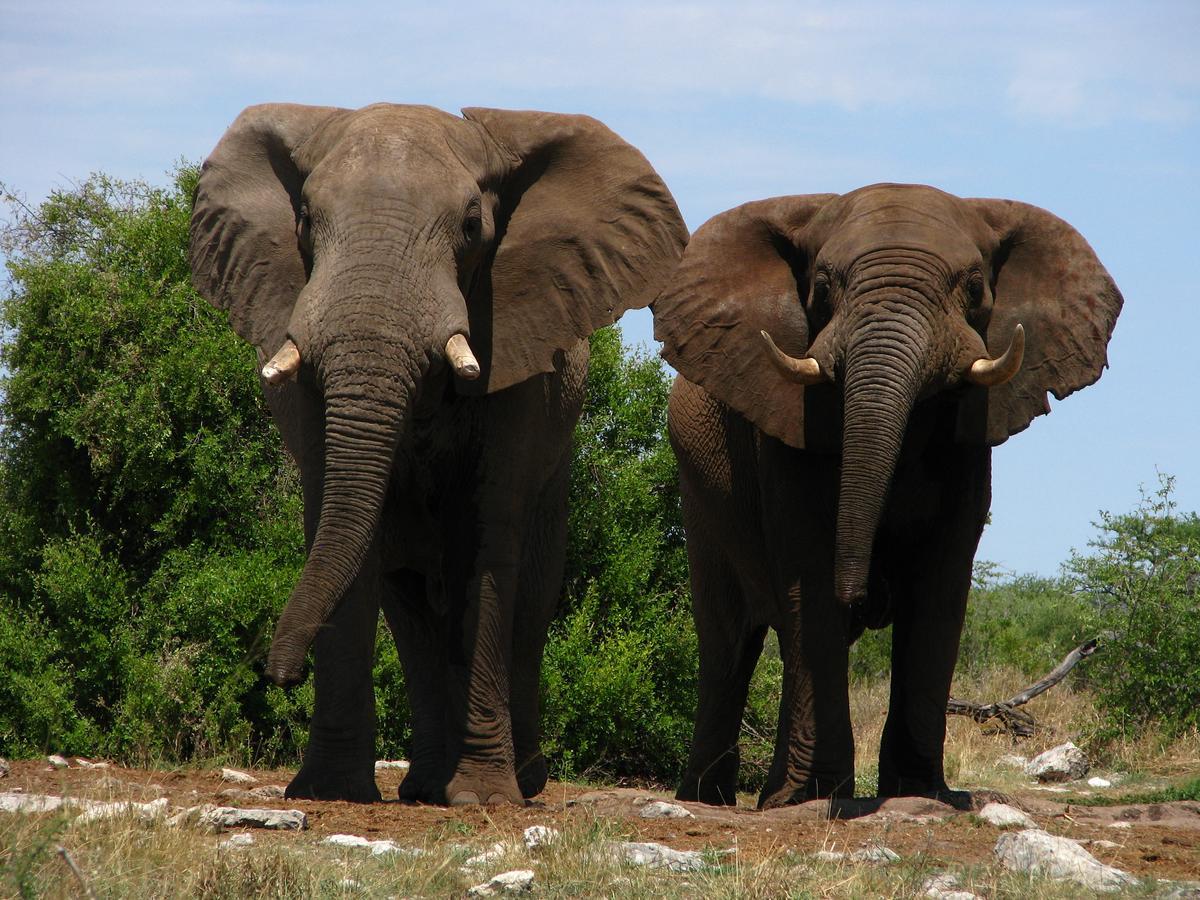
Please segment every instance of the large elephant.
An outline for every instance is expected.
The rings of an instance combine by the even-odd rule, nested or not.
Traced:
[[[587,364],[587,336],[628,309],[648,304],[678,259],[688,234],[672,197],[644,156],[589,116],[467,108],[461,118],[429,107],[381,104],[355,110],[272,103],[248,108],[236,119],[204,165],[195,196],[190,247],[194,285],[212,303],[227,310],[234,330],[258,349],[265,399],[302,476],[307,561],[279,621],[266,663],[269,677],[284,686],[300,680],[307,651],[315,642],[315,706],[304,763],[286,796],[377,801],[372,663],[381,606],[404,665],[414,738],[411,769],[400,790],[401,798],[432,803],[517,802],[542,790],[547,772],[539,750],[537,697],[542,651],[563,573],[570,438],[579,413]]]
[[[848,649],[865,628],[893,624],[890,703],[879,754],[879,795],[944,794],[945,713],[977,544],[989,509],[991,448],[1048,410],[1047,390],[1061,398],[1099,379],[1122,296],[1086,242],[1071,226],[1042,209],[1007,200],[961,199],[926,186],[881,184],[847,193],[782,197],[744,205],[714,217],[695,233],[672,280],[652,306],[664,355],[680,372],[670,398],[669,429],[678,456],[700,656],[699,705],[691,753],[677,797],[733,804],[738,765],[737,738],[748,685],[769,626],[778,634],[785,675],[774,758],[758,803],[765,807],[853,793],[854,751],[848,700]]]

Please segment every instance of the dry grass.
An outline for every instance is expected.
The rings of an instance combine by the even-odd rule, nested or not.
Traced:
[[[486,836],[448,824],[430,829],[420,842],[423,855],[374,857],[362,850],[323,846],[316,835],[257,833],[255,846],[239,850],[218,849],[224,836],[200,833],[191,828],[139,823],[129,818],[75,825],[70,815],[0,815],[0,897],[81,897],[85,889],[56,848],[62,846],[79,867],[87,890],[97,897],[463,897],[467,888],[511,868],[533,868],[539,897],[916,897],[924,880],[945,870],[924,853],[910,853],[891,866],[816,859],[817,845],[799,846],[781,834],[778,846],[769,852],[708,856],[709,866],[700,872],[670,873],[622,864],[605,851],[609,841],[631,837],[624,821],[597,817],[580,809],[556,843],[531,852],[524,849],[519,832],[493,831]],[[1013,753],[1028,757],[1068,738],[1084,745],[1098,719],[1090,697],[1064,683],[1027,706],[1041,728],[1035,737],[1019,743],[1004,735],[989,734],[965,717],[950,717],[946,753],[948,778],[954,786],[1006,791],[1029,787],[1027,778],[1000,758]],[[1120,773],[1124,779],[1107,793],[1116,794],[1199,768],[1200,735],[1167,743],[1149,737],[1110,746],[1102,771]],[[989,898],[1066,898],[1080,895],[1075,886],[1019,876],[990,865],[957,867],[961,888]],[[887,704],[887,682],[856,685],[851,698],[859,750],[857,775],[861,794],[873,789],[878,742]],[[1013,671],[1001,671],[956,683],[955,695],[987,702],[1014,693],[1026,679]],[[499,839],[513,849],[485,866],[464,872],[463,862]],[[848,837],[830,824],[823,849],[853,850],[837,844]],[[962,820],[949,828],[978,827]],[[886,825],[874,839],[887,841]]]
[[[700,897],[735,898],[819,897],[844,898],[919,896],[922,882],[939,871],[919,856],[888,866],[818,861],[813,854],[788,851],[744,862],[735,855],[709,858],[709,867],[697,872],[675,873],[625,865],[604,852],[607,842],[620,836],[618,824],[599,820],[582,822],[564,831],[558,843],[530,852],[521,847],[519,833],[507,838],[517,849],[468,873],[461,868],[467,857],[481,849],[445,841],[425,845],[425,856],[373,858],[363,851],[324,846],[308,835],[266,836],[254,847],[238,850],[218,850],[219,837],[159,824],[142,824],[126,819],[75,827],[60,817],[6,816],[0,823],[0,896],[62,898],[85,896],[83,886],[54,848],[64,845],[75,861],[92,896],[110,898],[218,898],[463,897],[467,887],[514,868],[533,868],[539,897]],[[1077,888],[1016,876],[994,867],[959,870],[961,886],[987,897],[1063,898],[1080,896]]]

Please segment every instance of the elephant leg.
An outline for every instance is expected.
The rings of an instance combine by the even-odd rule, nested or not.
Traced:
[[[777,629],[784,671],[783,688],[773,762],[759,799],[759,807],[765,809],[818,798],[854,796],[854,742],[850,719],[848,685],[849,611],[834,599],[831,578],[805,578],[802,589],[789,591],[786,615]]]
[[[465,598],[450,620],[447,722],[447,768],[452,772],[444,792],[449,805],[511,803],[522,804],[524,800],[515,775],[513,730],[509,707],[513,630],[513,598],[517,588],[516,564],[482,564],[466,585]]]
[[[444,803],[444,783],[446,767],[446,671],[445,648],[446,636],[445,617],[435,612],[428,603],[425,576],[411,570],[402,570],[386,576],[383,600],[383,610],[404,669],[406,692],[412,719],[413,744],[410,756],[411,766],[399,789],[399,798],[405,802]]]
[[[889,712],[881,738],[879,768],[879,792],[880,796],[930,795],[957,802],[965,799],[960,792],[950,792],[944,777],[944,745],[946,729],[946,711],[971,580],[973,558],[990,502],[986,460],[982,466],[963,471],[947,493],[961,501],[919,544],[915,554],[904,553],[905,561],[892,568],[902,568],[910,577],[898,580],[903,585],[893,627],[892,670]]]
[[[285,791],[286,798],[375,802],[381,799],[374,775],[376,724],[372,674],[379,612],[379,575],[373,553],[354,583],[314,642],[314,710],[302,767]]]
[[[767,626],[753,622],[738,578],[719,550],[693,531],[688,544],[690,572],[699,655],[698,704],[689,759],[675,798],[717,805],[735,805],[740,760],[738,739],[750,681],[762,649]]]
[[[548,630],[555,613],[565,565],[567,534],[566,496],[569,483],[570,456],[564,456],[560,470],[548,486],[535,512],[525,544],[514,613],[510,700],[516,774],[522,797],[534,797],[544,789],[548,776],[546,761],[540,746],[540,674]]]

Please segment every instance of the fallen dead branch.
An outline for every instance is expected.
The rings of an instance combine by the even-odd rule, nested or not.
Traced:
[[[985,705],[950,697],[947,704],[947,715],[960,715],[970,717],[980,725],[997,719],[1000,729],[1021,737],[1031,736],[1036,729],[1036,723],[1028,713],[1016,709],[1060,682],[1082,660],[1093,654],[1098,648],[1098,639],[1094,638],[1083,643],[1070,652],[1057,667],[1044,677],[1007,700]]]

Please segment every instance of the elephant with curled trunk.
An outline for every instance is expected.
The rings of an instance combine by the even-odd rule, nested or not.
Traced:
[[[315,706],[305,759],[286,796],[377,801],[372,664],[380,607],[385,615],[404,666],[414,737],[410,772],[400,788],[401,798],[434,803],[520,802],[543,788],[547,772],[539,750],[537,697],[542,653],[563,571],[570,437],[581,408],[589,334],[630,308],[647,305],[679,258],[687,233],[671,195],[643,156],[599,122],[585,116],[479,109],[455,116],[428,107],[380,104],[356,110],[281,104],[248,107],[231,126],[204,165],[195,196],[190,248],[194,284],[258,350],[266,401],[302,476],[307,562],[277,625],[266,673],[283,686],[299,682],[308,648],[315,644]]]
[[[783,197],[748,204],[714,217],[694,234],[677,271],[652,307],[664,355],[679,371],[669,402],[669,431],[678,456],[700,653],[699,704],[691,754],[677,797],[731,805],[738,776],[737,737],[748,684],[769,626],[778,633],[784,676],[774,759],[759,801],[763,807],[853,793],[854,751],[848,700],[848,649],[865,628],[893,624],[890,704],[879,753],[879,795],[947,794],[943,765],[946,709],[976,548],[990,505],[990,450],[1049,410],[1047,390],[1060,399],[1099,379],[1122,297],[1086,241],[1069,224],[1034,206],[1003,200],[961,199],[926,186],[881,184],[848,193]]]

